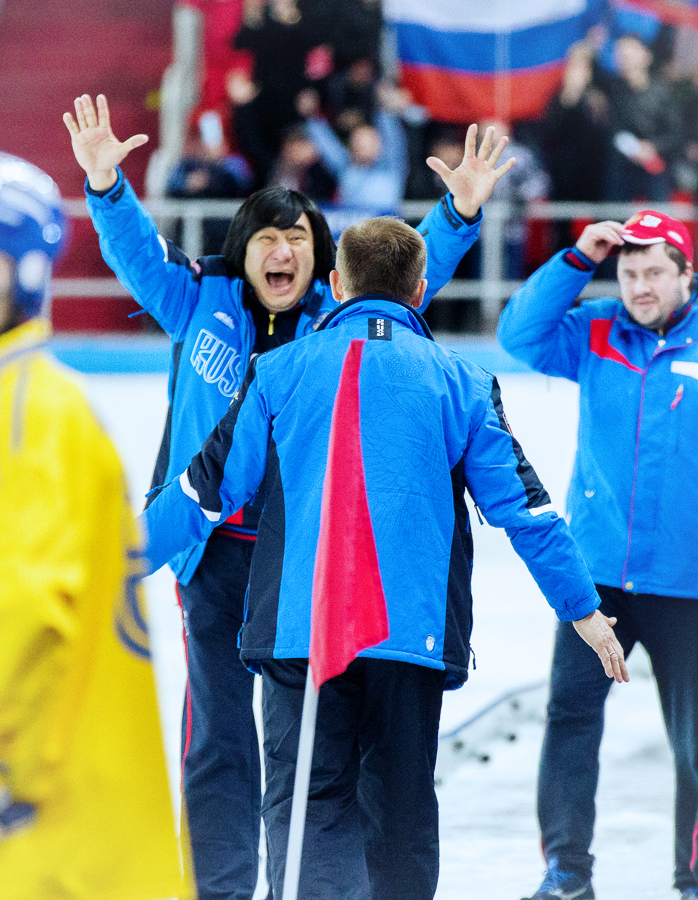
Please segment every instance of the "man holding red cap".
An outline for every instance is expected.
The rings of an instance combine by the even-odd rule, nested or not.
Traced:
[[[644,210],[623,224],[607,221],[587,226],[574,248],[556,254],[515,293],[501,316],[498,335],[504,349],[544,374],[569,378],[580,385],[580,413],[577,454],[567,501],[570,526],[602,598],[601,612],[617,618],[616,633],[627,656],[638,641],[650,657],[675,763],[675,885],[683,900],[698,900],[698,452],[698,308],[693,287],[693,249],[690,234],[682,223],[654,210]],[[546,730],[539,773],[538,810],[547,873],[533,900],[592,900],[592,841],[605,699],[610,685],[599,675],[596,658],[565,623],[559,624],[556,636]],[[616,252],[621,300],[606,298],[574,304],[599,264]]]

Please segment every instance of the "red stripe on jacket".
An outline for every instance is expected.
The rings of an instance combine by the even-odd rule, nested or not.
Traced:
[[[629,369],[642,374],[642,369],[634,365],[621,353],[617,349],[610,345],[608,338],[614,319],[592,319],[590,325],[590,342],[589,346],[591,351],[601,358],[617,362]]]

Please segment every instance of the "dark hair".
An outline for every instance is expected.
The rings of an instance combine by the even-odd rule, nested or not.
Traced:
[[[687,258],[681,250],[668,242],[664,242],[665,255],[674,262],[675,262],[679,270],[679,274],[683,274],[686,270],[687,264]],[[648,250],[651,245],[645,244],[637,244],[626,241],[620,249],[619,253],[623,255],[635,254]]]
[[[281,144],[282,146],[289,142],[308,141],[312,141],[308,128],[305,122],[295,122],[285,127],[281,133]]]
[[[408,303],[412,300],[426,269],[426,245],[421,235],[413,228],[395,217],[385,216],[366,220],[346,228],[340,237],[337,258],[337,268],[345,288],[351,297],[367,294],[385,294]]]
[[[457,144],[461,147],[464,147],[465,137],[465,130],[455,125],[447,123],[433,123],[428,129],[428,138],[427,145],[430,147],[443,143],[452,144]]]
[[[228,273],[231,277],[245,278],[245,258],[247,245],[251,237],[263,228],[272,227],[284,230],[292,227],[304,212],[309,219],[313,236],[314,250],[314,263],[313,278],[328,281],[330,272],[334,266],[336,247],[325,218],[313,200],[299,192],[278,186],[272,186],[257,191],[245,200],[231,222],[222,250]]]

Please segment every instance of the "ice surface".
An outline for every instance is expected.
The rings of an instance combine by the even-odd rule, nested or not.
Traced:
[[[511,690],[531,686],[516,708],[502,702],[461,734],[467,749],[457,767],[446,774],[438,789],[441,814],[441,875],[436,900],[516,900],[535,891],[543,871],[535,813],[535,781],[543,724],[546,687],[540,686],[548,674],[555,618],[503,533],[475,522],[474,621],[473,643],[478,665],[463,689],[445,695],[441,732],[445,735]],[[673,865],[673,771],[654,686],[643,650],[639,647],[630,659],[631,683],[613,687],[608,701],[598,803],[598,818],[593,851],[597,858],[594,881],[598,900],[668,900],[677,896],[671,889]],[[506,417],[561,513],[575,445],[578,389],[566,381],[535,375],[503,375],[499,378]],[[92,375],[84,377],[88,393],[123,457],[135,503],[139,510],[148,487],[166,413],[166,375]],[[179,616],[170,573],[165,569],[146,579],[152,623],[154,653],[174,797],[178,790],[179,722],[185,677]]]

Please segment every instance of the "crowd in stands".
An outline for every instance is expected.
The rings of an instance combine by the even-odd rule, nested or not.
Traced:
[[[185,157],[170,176],[168,191],[173,196],[242,198],[261,186],[277,183],[303,191],[321,203],[351,204],[374,214],[398,212],[402,200],[435,199],[445,191],[442,182],[424,162],[432,154],[455,166],[462,157],[465,123],[434,122],[397,82],[383,48],[382,0],[191,0],[208,14],[213,6],[216,45],[209,34],[205,96],[194,114]],[[518,158],[512,176],[501,181],[493,198],[515,203],[515,211],[506,225],[506,278],[524,278],[539,261],[530,257],[525,202],[535,199],[570,201],[644,201],[655,204],[674,199],[694,199],[698,183],[698,55],[677,65],[674,28],[643,18],[593,28],[585,40],[569,50],[561,88],[538,121],[491,123],[513,137],[506,153]],[[569,242],[572,233],[567,225],[556,227],[546,249]],[[207,252],[220,242],[221,223],[207,227]],[[479,262],[473,257],[463,275],[477,276]]]

